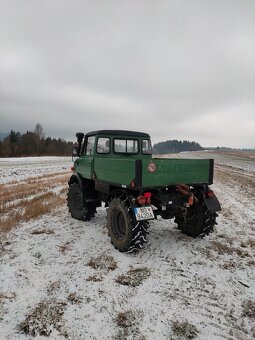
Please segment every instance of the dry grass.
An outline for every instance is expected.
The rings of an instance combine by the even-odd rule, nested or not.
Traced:
[[[67,298],[67,300],[73,304],[78,304],[82,302],[82,298],[80,297],[74,292],[75,293],[70,293]]]
[[[35,195],[46,190],[55,188],[62,184],[66,184],[69,177],[67,173],[61,174],[56,174],[49,174],[39,177],[31,179],[28,179],[21,183],[19,182],[15,183],[11,185],[9,183],[0,185],[0,206],[6,204],[15,200],[26,198],[29,196]]]
[[[253,199],[255,187],[255,180],[253,176],[246,175],[245,173],[239,174],[241,173],[236,172],[235,169],[232,171],[231,167],[217,165],[215,169],[215,181],[224,183],[228,183],[229,187],[233,186],[233,187],[238,183],[242,192],[242,194],[245,194],[247,198]]]
[[[38,304],[36,308],[29,313],[26,317],[25,320],[18,324],[18,330],[21,332],[34,337],[39,335],[49,337],[51,334],[53,329],[56,329],[62,336],[67,337],[67,334],[64,328],[63,316],[66,303],[58,301],[51,299],[53,300],[44,301]]]
[[[47,193],[40,195],[36,197],[31,200],[26,199],[21,202],[19,202],[18,206],[19,210],[14,212],[13,214],[8,214],[8,216],[4,218],[1,218],[1,231],[9,231],[13,227],[22,222],[28,221],[36,218],[44,214],[49,213],[54,209],[64,204],[65,202],[65,198],[61,197],[56,194],[52,192],[47,192]]]
[[[248,239],[244,241],[242,241],[241,246],[241,247],[246,248],[248,247],[255,248],[255,239]]]
[[[16,298],[16,294],[15,293],[11,293],[5,294],[1,292],[0,293],[0,302],[7,300],[10,300],[11,301]]]
[[[104,254],[103,254],[98,257],[94,258],[91,258],[87,264],[89,266],[93,268],[94,269],[99,269],[105,271],[112,271],[116,269],[117,267],[117,263],[113,257],[112,256],[108,256]]]
[[[31,234],[34,235],[49,234],[47,235],[51,234],[54,234],[54,230],[48,229],[41,229],[37,230],[31,231]]]
[[[123,285],[126,285],[134,287],[138,286],[146,279],[150,276],[150,271],[148,268],[144,267],[142,268],[130,269],[124,276],[124,274],[119,276],[116,278],[116,282]]]
[[[118,331],[116,335],[112,337],[115,340],[137,339],[138,340],[146,340],[146,337],[142,334],[141,333],[139,329],[139,325],[143,317],[143,313],[140,311],[126,310],[128,311],[123,311],[118,313],[115,319],[115,322],[118,327]]]
[[[37,218],[43,214],[50,213],[53,209],[57,208],[65,203],[65,194],[67,185],[68,177],[66,173],[62,174],[49,174],[36,178],[27,180],[21,183],[19,182],[11,184],[0,185],[0,210],[1,216],[0,220],[1,226],[0,231],[5,232],[9,231],[13,227],[24,221],[28,221],[32,219]],[[55,188],[63,186],[64,185],[66,187],[61,188],[58,194],[51,191]],[[43,231],[33,232],[36,233],[43,233]],[[45,233],[51,233],[51,231],[45,231]]]
[[[221,268],[230,270],[234,270],[236,269],[238,265],[237,262],[236,262],[232,260],[228,260],[230,261],[225,261],[224,263],[219,265]]]
[[[243,258],[245,257],[249,257],[250,256],[248,252],[242,249],[234,247],[225,243],[221,243],[220,241],[212,241],[212,249],[218,252],[218,254],[222,255],[226,254],[231,255],[236,254],[239,256]]]
[[[62,252],[64,255],[67,251],[71,250],[70,242],[67,242],[63,245],[58,246],[61,253]]]
[[[136,317],[134,312],[131,310],[130,310],[123,312],[119,312],[117,315],[116,319],[115,319],[117,326],[122,327],[124,328],[131,327],[135,321]]]
[[[101,282],[103,280],[102,275],[91,275],[93,276],[89,276],[86,280],[86,281],[97,282]]]
[[[174,321],[172,325],[172,329],[175,336],[179,339],[192,339],[196,337],[198,333],[198,331],[196,327],[187,321],[179,322],[181,321]]]
[[[243,305],[243,309],[242,316],[246,316],[250,318],[255,320],[255,301],[247,300],[249,301],[246,301]]]
[[[50,294],[51,294],[59,289],[60,289],[61,283],[58,279],[57,281],[51,282],[47,288],[47,293]]]

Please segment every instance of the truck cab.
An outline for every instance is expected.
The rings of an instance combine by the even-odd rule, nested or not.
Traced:
[[[152,150],[150,136],[146,133],[118,130],[101,130],[88,133],[83,137],[84,141],[79,143],[76,153],[79,157],[74,164],[76,170],[83,178],[105,181],[113,183],[122,184],[127,182],[128,178],[131,180],[131,175],[136,159],[152,159]],[[78,135],[83,136],[80,132]]]

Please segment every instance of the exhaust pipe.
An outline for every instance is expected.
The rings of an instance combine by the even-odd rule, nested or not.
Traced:
[[[84,137],[84,133],[78,132],[76,134],[78,146],[77,151],[79,157],[80,155],[82,142]]]

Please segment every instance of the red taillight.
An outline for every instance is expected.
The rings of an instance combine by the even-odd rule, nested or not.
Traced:
[[[72,170],[70,171],[72,171],[76,170],[75,169],[74,165],[73,167],[72,165],[70,169]]]
[[[152,194],[150,192],[146,192],[145,191],[144,196],[146,199],[146,204],[150,205],[151,203],[151,198]]]

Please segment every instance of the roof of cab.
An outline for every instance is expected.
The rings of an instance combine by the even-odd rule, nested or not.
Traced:
[[[134,131],[122,130],[100,130],[96,131],[90,132],[86,134],[87,136],[96,135],[109,135],[120,136],[137,137],[141,137],[150,138],[150,135],[146,133]]]

